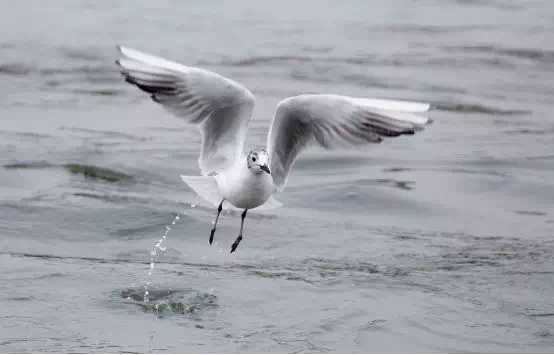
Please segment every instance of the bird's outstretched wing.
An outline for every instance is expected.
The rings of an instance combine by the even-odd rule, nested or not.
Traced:
[[[157,57],[130,48],[118,46],[118,50],[124,56],[116,61],[126,81],[135,85],[145,92],[150,93],[153,100],[178,117],[183,119],[188,123],[198,125],[202,138],[202,144],[200,156],[198,162],[203,175],[222,171],[243,154],[244,141],[251,115],[255,102],[253,94],[243,86],[229,79],[209,71],[186,66]]]
[[[270,168],[276,188],[281,192],[285,186],[288,176],[295,161],[301,152],[310,145],[317,145],[329,149],[339,146],[350,147],[370,143],[380,143],[384,137],[394,137],[406,134],[414,134],[416,130],[421,130],[431,120],[423,114],[430,109],[430,104],[414,102],[358,98],[326,94],[317,95],[302,95],[285,99],[279,103],[268,136],[267,146],[270,157]]]

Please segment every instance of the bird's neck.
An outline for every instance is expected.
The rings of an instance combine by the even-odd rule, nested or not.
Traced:
[[[270,175],[263,171],[257,171],[249,168],[245,158],[236,168],[237,178],[240,182],[256,185],[263,185],[269,183],[273,181]]]

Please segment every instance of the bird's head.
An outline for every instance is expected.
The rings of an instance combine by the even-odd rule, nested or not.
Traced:
[[[266,150],[261,148],[258,148],[251,151],[250,152],[247,157],[247,164],[249,169],[256,174],[260,174],[263,172],[270,174],[269,163],[269,156]]]

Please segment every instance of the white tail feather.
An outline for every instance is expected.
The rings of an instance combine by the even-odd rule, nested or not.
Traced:
[[[223,199],[216,181],[213,176],[187,176],[181,175],[181,179],[200,197],[207,202],[212,205],[218,206]]]

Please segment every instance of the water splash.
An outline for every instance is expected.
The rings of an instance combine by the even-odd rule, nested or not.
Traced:
[[[163,236],[155,243],[150,252],[150,260],[149,269],[146,276],[144,287],[144,295],[143,300],[146,304],[149,300],[149,289],[151,278],[155,265],[155,257],[157,256],[158,250],[162,252],[166,250],[165,242],[168,235],[171,230],[170,226],[165,226],[165,232]],[[171,223],[171,227],[172,226],[175,225],[180,218],[180,215],[177,213],[175,217]]]

